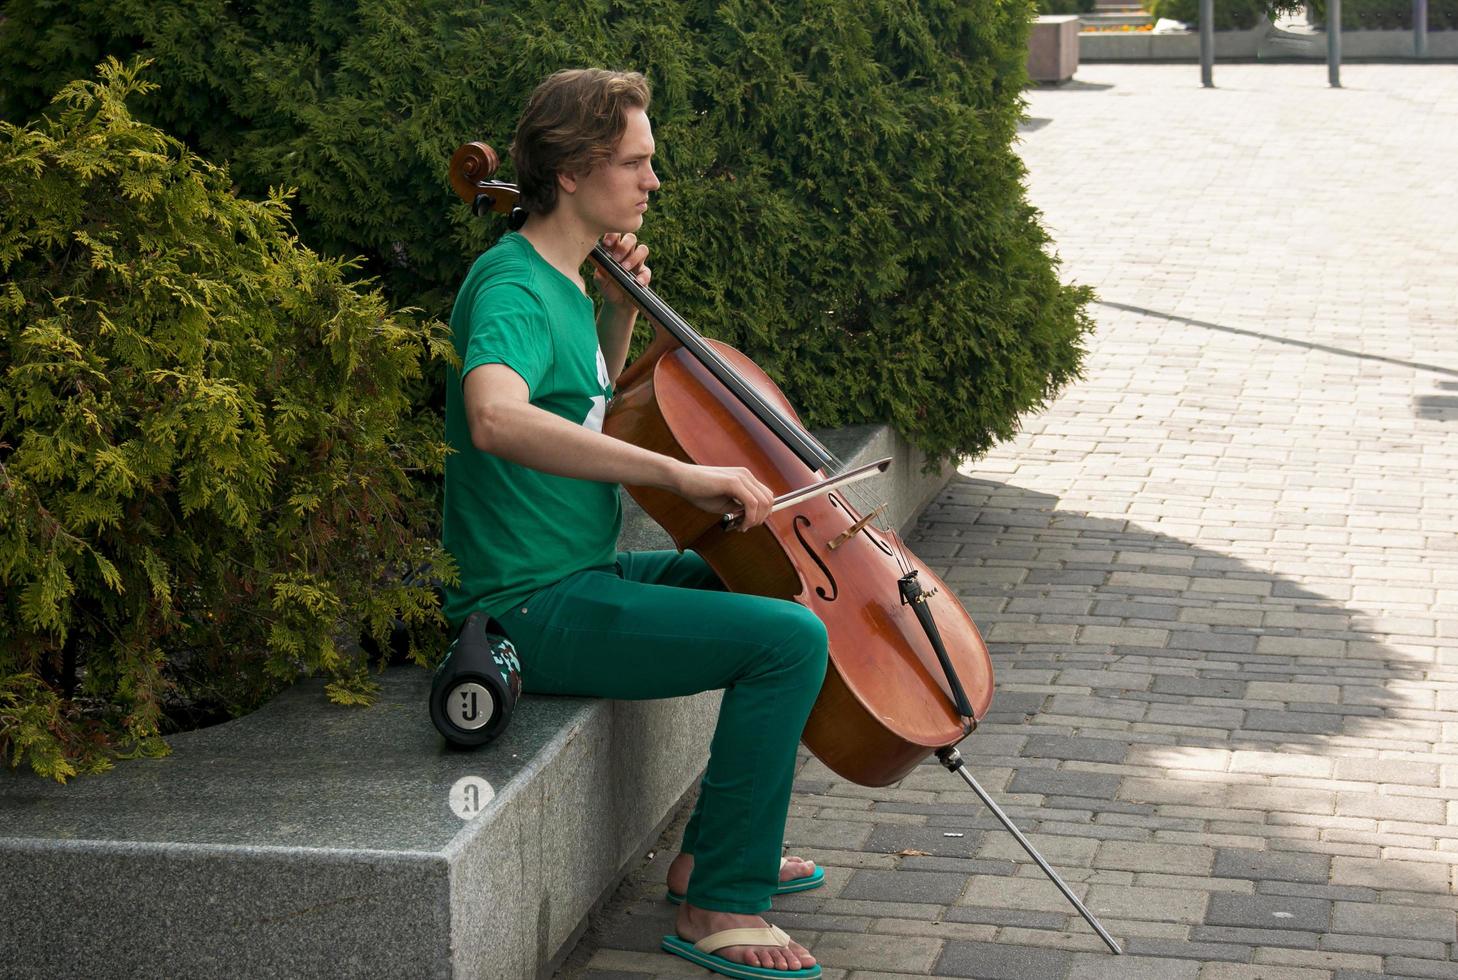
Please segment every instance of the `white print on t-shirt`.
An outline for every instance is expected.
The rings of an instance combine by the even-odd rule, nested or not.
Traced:
[[[597,432],[601,432],[605,415],[606,399],[605,394],[600,394],[591,398],[592,407],[583,422],[583,426]],[[596,355],[596,364],[600,390],[605,393],[610,382],[603,354],[599,345]]]

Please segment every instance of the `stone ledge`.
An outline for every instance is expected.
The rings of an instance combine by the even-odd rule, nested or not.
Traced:
[[[1200,60],[1200,46],[1198,30],[1184,33],[1118,32],[1080,33],[1079,38],[1079,60],[1085,62],[1114,61],[1171,61]],[[1215,58],[1255,58],[1261,41],[1269,29],[1269,23],[1263,22],[1256,27],[1246,30],[1215,31],[1214,36]]]
[[[548,974],[574,943],[590,913],[659,832],[703,768],[719,694],[644,703],[551,697],[526,697],[501,739],[476,752],[449,749],[431,726],[426,705],[431,675],[416,667],[394,667],[381,674],[382,697],[368,709],[347,709],[326,703],[322,678],[300,683],[246,718],[172,737],[168,758],[125,762],[109,773],[60,786],[24,772],[0,772],[0,944],[5,978],[109,975],[526,978]],[[891,522],[908,525],[949,477],[921,474],[922,457],[886,427],[866,426],[819,434],[828,447],[852,463],[895,456],[893,471],[862,485],[889,505]],[[624,548],[663,547],[665,537],[634,507],[625,516]],[[457,816],[451,800],[469,776],[486,782],[494,793],[469,820]]]
[[[1147,32],[1086,32],[1079,35],[1079,59],[1084,62],[1198,61],[1200,56],[1199,33],[1193,30],[1185,33],[1154,34]],[[1327,38],[1324,32],[1298,33],[1276,30],[1267,22],[1247,30],[1215,31],[1215,58],[1223,60],[1325,60],[1327,56]],[[1367,59],[1429,61],[1458,59],[1458,31],[1430,31],[1427,35],[1427,53],[1421,60],[1413,54],[1413,32],[1409,30],[1342,30],[1342,59],[1344,63]]]

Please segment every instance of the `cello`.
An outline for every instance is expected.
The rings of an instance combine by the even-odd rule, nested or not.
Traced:
[[[955,746],[974,731],[990,706],[994,688],[991,658],[977,627],[950,589],[908,549],[895,531],[874,524],[884,504],[863,514],[852,498],[853,474],[804,427],[783,393],[750,358],[726,344],[703,337],[597,244],[590,256],[625,292],[654,328],[651,343],[619,376],[602,426],[605,434],[686,462],[747,468],[776,495],[774,511],[764,523],[743,533],[734,532],[735,516],[706,513],[666,490],[628,486],[630,495],[682,550],[695,550],[730,590],[800,602],[818,615],[829,636],[829,666],[801,740],[834,773],[863,786],[887,786],[900,780],[931,754],[966,781],[1116,954],[1121,949],[967,771]],[[455,150],[449,168],[451,186],[478,216],[488,211],[509,215],[513,229],[525,221],[515,185],[492,179],[500,163],[495,151],[474,141]]]

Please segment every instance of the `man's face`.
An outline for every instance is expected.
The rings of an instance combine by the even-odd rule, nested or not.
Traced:
[[[640,108],[631,108],[625,111],[625,129],[610,158],[596,165],[587,174],[571,176],[571,198],[582,217],[600,234],[611,232],[637,232],[647,208],[649,194],[660,186],[651,166],[655,145],[646,111]]]

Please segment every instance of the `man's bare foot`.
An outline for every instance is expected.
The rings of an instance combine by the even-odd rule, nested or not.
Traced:
[[[719,912],[697,908],[686,902],[679,907],[676,923],[677,934],[683,939],[695,943],[714,933],[733,928],[765,928],[769,924],[759,916]],[[815,959],[801,944],[792,941],[788,947],[766,946],[731,946],[715,951],[716,955],[735,963],[767,969],[790,971],[809,968],[814,965]]]
[[[686,894],[692,872],[694,859],[692,855],[679,853],[670,864],[667,877],[667,889],[677,895]],[[789,857],[780,872],[779,878],[782,882],[810,876],[815,872],[815,863],[811,860],[794,857]]]

